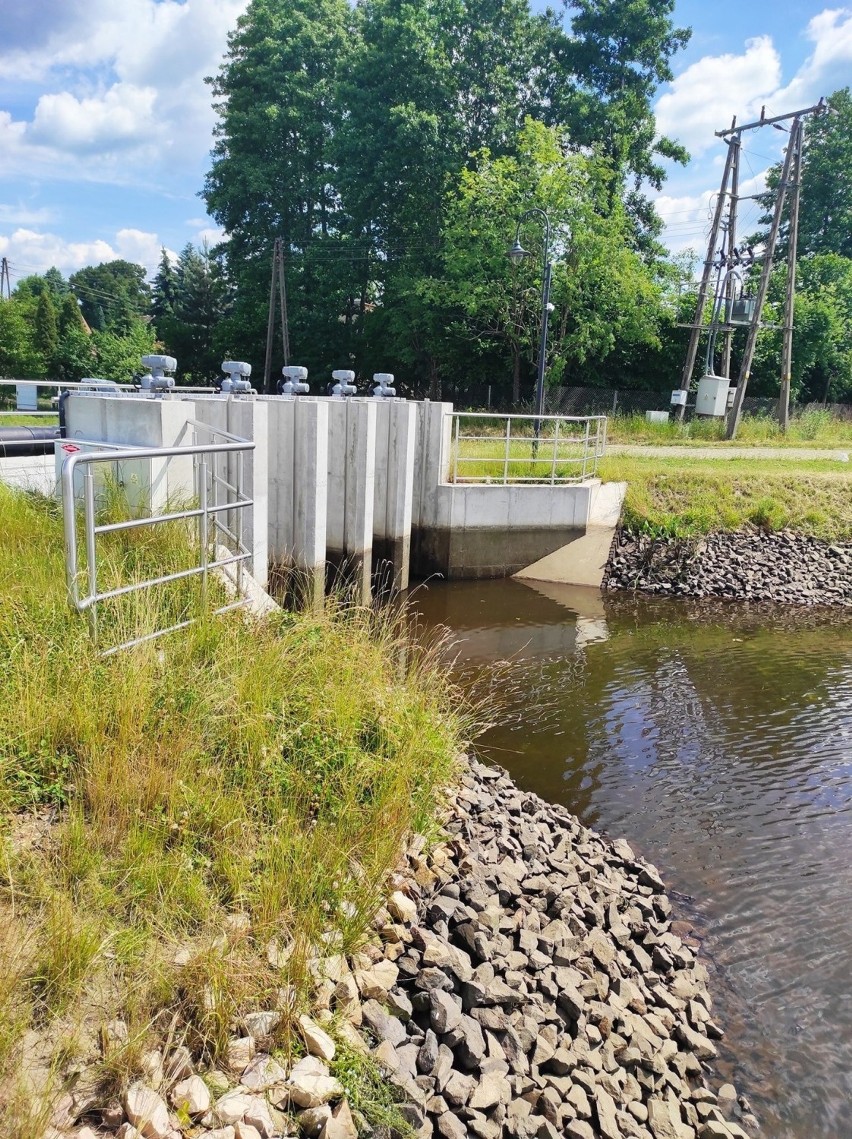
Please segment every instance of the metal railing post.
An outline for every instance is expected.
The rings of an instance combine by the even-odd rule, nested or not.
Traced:
[[[84,473],[84,517],[89,597],[90,602],[87,612],[91,636],[95,645],[97,645],[98,635],[96,542],[94,513],[95,509],[94,478],[91,468],[87,467]]]
[[[504,462],[503,485],[508,484],[508,467],[510,460],[511,430],[511,416],[507,416],[506,425],[506,434],[505,445]]]
[[[553,455],[551,469],[550,485],[553,485],[555,481],[558,449],[559,429],[561,420],[556,419],[553,442]]]
[[[209,528],[207,476],[208,470],[207,465],[203,458],[197,465],[199,484],[199,503],[201,514],[199,519],[200,537],[201,577],[202,604],[206,607],[208,591],[208,562]]]

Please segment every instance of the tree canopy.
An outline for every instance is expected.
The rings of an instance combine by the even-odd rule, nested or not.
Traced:
[[[685,160],[681,147],[657,136],[652,105],[658,84],[671,77],[671,60],[690,34],[672,23],[673,0],[571,0],[563,22],[553,11],[535,15],[526,0],[361,0],[353,8],[343,0],[252,0],[229,40],[227,57],[212,83],[218,117],[215,146],[204,192],[209,211],[228,235],[218,251],[236,299],[224,333],[240,355],[256,359],[264,339],[272,250],[276,237],[284,241],[292,352],[315,374],[339,366],[402,371],[406,390],[423,392],[471,370],[463,345],[507,388],[519,383],[539,313],[529,294],[525,309],[510,318],[526,328],[522,348],[505,335],[482,339],[482,313],[454,303],[453,264],[459,255],[460,210],[474,208],[476,179],[497,177],[502,159],[522,163],[530,145],[530,122],[553,132],[568,175],[588,178],[571,218],[578,229],[572,254],[584,276],[557,273],[556,290],[570,294],[572,315],[555,326],[553,368],[568,376],[586,364],[602,379],[623,332],[631,345],[652,343],[659,300],[653,283],[660,271],[659,222],[642,189],[663,182],[659,156]],[[493,250],[470,251],[483,264],[496,253],[499,221],[507,244],[516,218],[529,204],[520,190],[509,211],[476,232],[491,233]],[[481,287],[502,289],[499,274]],[[621,288],[632,274],[633,300]]]

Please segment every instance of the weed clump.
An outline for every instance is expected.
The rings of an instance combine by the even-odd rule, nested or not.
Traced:
[[[407,832],[429,828],[439,788],[447,782],[470,723],[435,654],[410,644],[402,621],[334,603],[325,611],[248,621],[238,613],[204,619],[182,632],[103,659],[97,656],[83,621],[65,602],[61,525],[52,504],[0,488],[0,594],[0,788],[3,796],[0,877],[0,1131],[11,1139],[31,1125],[19,1112],[33,1078],[26,1044],[34,1030],[56,1043],[50,1057],[41,1058],[42,1081],[61,1083],[69,1056],[94,1060],[102,1088],[112,1089],[130,1077],[144,1049],[167,1037],[212,1060],[221,1054],[234,1023],[249,1010],[283,1010],[278,1045],[289,1047],[289,1019],[310,1006],[313,958],[353,950],[362,942]],[[132,602],[104,619],[110,632],[140,634],[185,611],[200,612],[196,585],[183,580],[174,593]],[[140,549],[126,536],[110,550],[104,578],[180,564],[181,544],[178,536]],[[117,1017],[127,1023],[130,1039],[119,1049],[103,1047],[103,1027]],[[364,1078],[352,1064],[353,1088]],[[34,820],[48,820],[33,839]]]

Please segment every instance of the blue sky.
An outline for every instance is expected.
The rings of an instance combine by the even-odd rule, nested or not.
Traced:
[[[0,0],[0,253],[8,258],[14,278],[55,265],[67,274],[84,265],[121,256],[155,270],[161,244],[175,252],[189,242],[219,236],[198,195],[207,165],[214,118],[204,77],[215,71],[224,51],[227,32],[248,2],[244,0]],[[673,168],[659,201],[670,248],[704,247],[711,196],[720,176],[725,147],[712,135],[737,113],[741,120],[758,116],[762,105],[773,115],[806,105],[852,81],[852,8],[795,0],[678,0],[675,20],[694,29],[691,43],[674,61],[675,81],[660,91],[656,107],[661,131],[681,140],[693,155],[688,169]],[[783,135],[767,128],[746,138],[743,173],[748,193],[761,188],[765,168],[779,156]],[[758,212],[744,210],[743,233]]]

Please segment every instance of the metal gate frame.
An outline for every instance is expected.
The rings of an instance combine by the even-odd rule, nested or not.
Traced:
[[[253,557],[242,541],[243,510],[253,507],[254,501],[243,493],[243,454],[255,449],[252,441],[229,435],[231,441],[219,444],[163,447],[117,447],[99,442],[73,440],[73,445],[103,448],[92,452],[80,451],[67,455],[61,467],[61,485],[65,546],[66,580],[69,602],[76,611],[87,614],[92,641],[98,645],[98,604],[106,600],[194,576],[201,576],[203,596],[207,593],[209,572],[235,564],[240,579],[243,564]],[[163,459],[192,456],[198,507],[100,525],[96,521],[93,465],[145,459]],[[190,568],[107,590],[98,589],[97,535],[147,527],[188,519],[199,519],[199,564]],[[81,595],[78,553],[78,522],[73,479],[78,468],[82,468],[83,484],[82,524],[85,536],[87,593]],[[106,656],[189,626],[198,618],[190,619],[102,650],[100,655]],[[216,473],[215,467],[216,455],[235,454],[240,455],[234,484]],[[225,557],[216,557],[216,535],[221,533],[236,550]],[[249,598],[241,597],[235,601],[212,610],[215,616],[246,605]],[[232,511],[231,519],[236,518],[235,532],[219,515]],[[213,468],[208,470],[206,456],[213,456]],[[213,502],[209,502],[208,475]],[[225,489],[224,502],[219,492],[220,487]],[[212,538],[213,557],[208,556]]]

